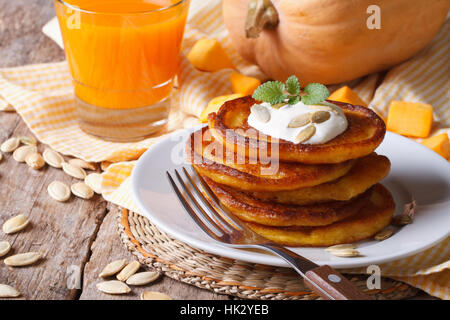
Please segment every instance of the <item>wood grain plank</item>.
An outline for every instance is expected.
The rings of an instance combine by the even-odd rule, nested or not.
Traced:
[[[0,232],[0,239],[6,239],[12,243],[14,249],[10,254],[32,250],[43,250],[46,254],[46,259],[36,265],[24,268],[7,268],[0,259],[0,283],[7,283],[17,287],[22,294],[22,299],[78,299],[81,290],[71,289],[67,287],[77,287],[77,275],[87,291],[81,298],[88,299],[112,298],[102,294],[95,289],[98,271],[109,256],[104,253],[110,251],[112,256],[123,256],[132,258],[118,238],[114,219],[106,219],[99,238],[91,254],[91,245],[97,234],[106,212],[106,203],[99,195],[89,201],[72,198],[68,203],[61,204],[48,197],[46,190],[47,184],[56,179],[69,183],[73,180],[60,170],[47,167],[40,171],[35,171],[22,164],[16,163],[9,154],[0,163],[0,223],[12,216],[21,213],[29,216],[32,222],[24,231],[15,235],[5,235]],[[8,67],[34,63],[60,61],[64,59],[64,52],[41,32],[42,26],[55,15],[52,0],[0,0],[0,67]],[[216,298],[212,293],[164,277],[154,285],[154,290],[160,290],[176,298],[194,298],[203,299]],[[1,112],[0,117],[0,142],[11,136],[30,132],[15,112]],[[94,259],[88,264],[85,275],[84,264],[90,258]],[[136,299],[137,295],[127,298]]]
[[[38,171],[31,169],[24,163],[18,163],[13,159],[11,154],[4,154],[4,158],[0,164],[0,224],[16,214],[23,214],[30,218],[31,223],[24,231],[11,235],[0,234],[0,239],[8,240],[13,245],[13,251],[9,254],[33,251],[42,251],[45,257],[40,263],[32,266],[20,268],[12,268],[0,263],[0,283],[5,283],[15,286],[22,294],[22,298],[31,299],[73,299],[77,297],[76,287],[68,286],[67,282],[75,271],[81,276],[90,251],[90,247],[106,212],[106,202],[99,195],[88,201],[82,200],[72,196],[70,200],[64,203],[57,202],[50,197],[47,192],[47,187],[53,180],[60,180],[69,185],[78,181],[68,176],[61,170],[53,168],[47,166]],[[17,127],[12,131],[11,136],[31,135],[23,121],[19,121]],[[40,144],[38,148],[41,153],[45,146]]]
[[[64,60],[64,52],[51,40],[41,32],[42,28],[55,14],[52,0],[13,0],[0,0],[0,67],[9,67],[27,64],[60,61]]]

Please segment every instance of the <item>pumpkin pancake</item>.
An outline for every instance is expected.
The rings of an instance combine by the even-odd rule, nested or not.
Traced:
[[[247,120],[252,105],[257,102],[249,96],[225,102],[217,113],[211,113],[208,117],[209,126],[215,138],[233,152],[237,152],[240,156],[253,157],[259,153],[271,156],[271,150],[277,150],[280,161],[298,162],[310,164],[337,163],[369,155],[383,140],[386,130],[385,124],[381,118],[368,108],[334,101],[328,101],[342,108],[348,121],[348,128],[341,134],[326,143],[316,145],[304,143],[297,144],[281,139],[275,139],[261,134],[255,129],[249,126]]]
[[[273,192],[250,192],[251,195],[264,201],[301,205],[306,205],[315,203],[319,203],[331,201],[344,201],[349,200],[358,195],[364,192],[372,186],[387,176],[390,170],[390,160],[386,157],[374,153],[358,160],[349,172],[344,176],[336,180],[322,184],[316,186],[285,191]]]
[[[226,208],[240,219],[249,222],[253,222],[269,226],[321,226],[328,225],[346,218],[358,212],[368,201],[370,194],[370,190],[349,201],[337,201],[306,206],[280,204],[268,202],[264,202],[251,196],[246,193],[236,190],[227,186],[218,184],[210,179],[203,177],[205,181],[220,201]]]
[[[353,215],[346,219],[326,226],[318,227],[272,227],[254,223],[245,222],[253,231],[274,242],[282,245],[291,246],[310,246],[319,247],[328,246],[345,243],[351,243],[371,237],[387,226],[390,222],[395,209],[395,204],[389,191],[380,184],[378,184],[372,189],[369,202],[357,214]]]
[[[235,153],[226,154],[226,150],[223,145],[214,140],[209,129],[205,127],[193,133],[187,143],[186,150],[191,162],[195,168],[201,175],[209,178],[218,183],[242,190],[257,191],[273,191],[290,190],[317,185],[340,178],[349,172],[356,160],[350,160],[342,163],[332,164],[304,165],[306,164],[283,162],[265,163],[247,158],[243,158],[239,159]]]

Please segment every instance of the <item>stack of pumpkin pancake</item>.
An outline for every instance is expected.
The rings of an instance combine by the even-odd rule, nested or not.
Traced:
[[[329,101],[343,110],[348,122],[348,127],[342,134],[323,144],[294,143],[256,134],[247,122],[251,106],[257,102],[249,96],[227,102],[216,112],[208,116],[209,125],[193,133],[187,144],[188,157],[194,168],[202,177],[226,209],[259,234],[277,243],[290,246],[327,246],[358,241],[373,236],[389,224],[395,208],[391,193],[378,182],[388,175],[391,163],[386,157],[373,152],[382,141],[386,131],[384,123],[373,111],[363,107],[333,101]]]

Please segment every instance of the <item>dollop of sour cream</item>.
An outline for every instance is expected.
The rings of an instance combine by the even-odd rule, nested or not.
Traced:
[[[348,123],[345,115],[341,108],[333,104],[326,102],[319,105],[306,105],[301,102],[294,105],[285,105],[278,109],[274,108],[268,103],[256,104],[257,105],[266,108],[270,115],[270,119],[266,122],[262,121],[256,114],[255,116],[256,111],[253,107],[247,121],[249,125],[266,135],[276,138],[281,139],[295,143],[299,143],[296,139],[300,132],[310,125],[314,125],[316,129],[314,134],[307,140],[300,143],[313,144],[323,144],[333,139],[347,129]],[[295,118],[302,114],[311,113],[318,111],[326,111],[330,113],[330,118],[322,123],[309,123],[297,128],[290,128],[289,123]]]

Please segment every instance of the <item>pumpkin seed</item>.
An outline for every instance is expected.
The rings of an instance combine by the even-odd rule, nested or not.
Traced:
[[[23,253],[10,256],[4,260],[4,263],[9,266],[12,266],[17,267],[30,265],[36,262],[40,259],[42,258],[42,257],[41,253],[37,252],[29,252],[27,253]]]
[[[284,102],[280,103],[272,105],[271,106],[272,108],[279,109],[284,106],[288,104]]]
[[[391,228],[386,228],[374,236],[374,239],[380,241],[386,240],[387,239],[393,235],[393,229]]]
[[[117,274],[116,278],[121,281],[125,281],[139,270],[140,266],[140,263],[137,261],[133,261],[128,264],[121,270],[119,274]]]
[[[16,149],[13,154],[13,158],[18,162],[25,162],[26,157],[30,154],[35,153],[37,153],[37,149],[36,146],[26,145],[27,146],[22,146]]]
[[[64,172],[73,177],[79,179],[84,180],[85,176],[86,178],[86,173],[83,168],[78,167],[65,162],[61,164]]]
[[[300,132],[295,139],[295,143],[302,143],[308,140],[315,134],[316,130],[317,129],[313,126],[311,125],[300,131]]]
[[[309,108],[312,108],[316,110],[331,112],[335,113],[337,115],[343,114],[339,107],[332,105],[328,106],[322,105],[308,105]]]
[[[311,122],[311,113],[306,113],[298,116],[291,120],[288,125],[288,128],[296,128],[301,127]]]
[[[83,160],[81,159],[75,158],[69,160],[68,163],[74,166],[76,166],[85,169],[92,170],[96,170],[96,166],[93,164]]]
[[[61,168],[64,161],[64,158],[57,152],[53,150],[47,148],[43,153],[43,157],[46,163],[53,167],[57,168]]]
[[[124,259],[120,259],[122,260],[116,260],[106,265],[102,272],[101,272],[99,276],[103,278],[105,278],[116,274],[122,270],[125,266],[126,264],[126,260]]]
[[[11,218],[4,223],[2,229],[5,234],[10,234],[15,233],[24,229],[29,223],[29,221],[27,217],[21,214]]]
[[[347,249],[355,249],[359,246],[356,244],[341,244],[337,245],[334,245],[326,248],[325,250],[331,252],[331,251]]]
[[[0,298],[14,298],[20,296],[20,292],[18,290],[11,286],[4,284],[0,284]]]
[[[54,199],[61,202],[67,201],[70,197],[71,192],[68,186],[65,184],[59,181],[52,181],[54,182],[50,183],[47,189],[50,196]]]
[[[142,293],[141,294],[140,296],[141,300],[172,300],[172,298],[164,293],[152,291],[146,291]]]
[[[99,283],[96,286],[99,291],[109,294],[125,294],[130,292],[131,290],[126,284],[120,281],[116,280],[110,280],[112,281],[107,281]]]
[[[251,107],[251,111],[254,115],[258,121],[260,121],[264,123],[267,123],[270,119],[271,117],[269,112],[265,106],[259,105],[255,105]]]
[[[413,219],[409,216],[405,214],[400,214],[402,215],[394,216],[392,219],[392,224],[402,226],[409,224],[411,224],[413,221]]]
[[[348,249],[334,250],[330,251],[330,253],[336,256],[343,257],[355,257],[360,256],[360,252],[358,250],[352,249]]]
[[[101,191],[101,174],[97,173],[90,173],[92,174],[87,175],[84,181],[95,193],[99,194],[103,193]]]
[[[4,256],[5,255],[9,252],[11,248],[11,244],[7,241],[0,241],[0,257]]]
[[[332,107],[320,105],[308,105],[307,107],[317,110],[323,111],[327,111],[331,112],[333,109]]]
[[[136,286],[149,284],[159,278],[160,274],[159,272],[151,271],[147,272],[144,272],[136,273],[129,277],[125,282],[129,285],[134,285]]]
[[[415,200],[413,199],[411,200],[413,201],[404,205],[404,209],[403,214],[408,216],[411,218],[411,222],[414,219],[416,210],[417,208],[417,204]]]
[[[0,147],[0,150],[7,153],[12,152],[16,149],[17,149],[20,143],[19,139],[14,137],[12,137],[5,141],[4,141]]]
[[[37,145],[37,141],[34,137],[28,136],[20,136],[19,139],[20,142],[25,145],[31,146],[35,146]]]
[[[45,162],[41,154],[37,153],[30,153],[26,156],[25,161],[32,169],[38,170],[42,168],[45,164]]]
[[[319,123],[317,124],[327,121],[329,118],[330,120],[330,113],[326,111],[316,111],[318,112],[314,112],[311,117],[311,121],[314,123]]]
[[[94,193],[94,191],[87,185],[83,182],[78,182],[80,183],[76,183],[71,186],[71,190],[74,195],[83,199],[89,199],[93,197]]]

